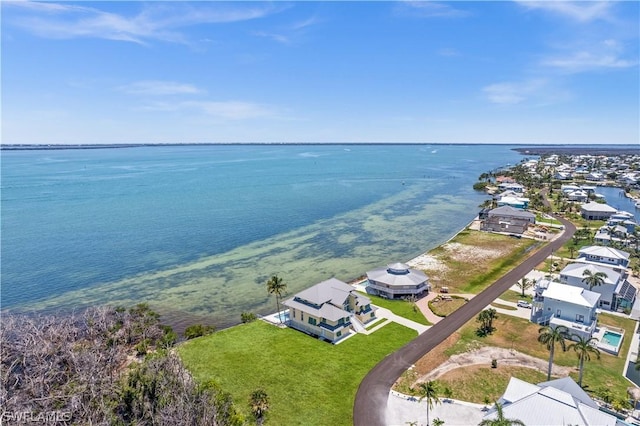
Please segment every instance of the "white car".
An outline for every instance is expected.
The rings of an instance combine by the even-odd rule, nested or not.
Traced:
[[[527,308],[531,309],[532,305],[528,302],[526,301],[520,300],[517,302],[517,306],[520,307]]]

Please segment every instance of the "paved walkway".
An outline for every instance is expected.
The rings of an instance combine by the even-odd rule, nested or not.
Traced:
[[[380,318],[385,318],[389,320],[382,323],[367,330],[362,334],[369,334],[375,331],[384,326],[390,322],[395,322],[406,327],[413,329],[419,334],[421,334],[430,328],[430,326],[424,325],[408,319],[397,315],[385,308],[377,306],[376,316]]]

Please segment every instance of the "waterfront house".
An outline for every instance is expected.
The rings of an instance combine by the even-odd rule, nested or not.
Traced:
[[[575,191],[566,192],[567,200],[570,201],[581,202],[581,203],[589,201],[588,200],[588,194],[586,191],[582,190],[573,190]]]
[[[504,206],[508,206],[519,209],[524,210],[528,208],[530,200],[529,198],[512,196],[501,196],[497,201],[497,206],[499,207]]]
[[[523,194],[525,189],[523,185],[513,182],[503,182],[498,185],[499,190],[504,191],[512,191],[518,194]]]
[[[592,275],[601,272],[605,275],[603,284],[594,287],[590,290],[601,295],[598,308],[606,309],[613,311],[631,308],[636,296],[636,289],[626,280],[626,273],[617,272],[613,267],[577,262],[568,265],[560,271],[559,279],[561,283],[577,287],[588,289],[588,285],[583,281],[585,277],[585,271],[589,271]]]
[[[501,405],[505,419],[517,419],[527,425],[572,425],[595,426],[621,426],[627,423],[619,421],[617,417],[600,410],[598,404],[569,376],[563,378],[539,383],[535,385],[513,377],[510,380],[505,392],[497,402]],[[488,411],[482,420],[496,420],[498,410],[494,407]]]
[[[532,305],[530,321],[542,325],[548,325],[554,328],[564,325],[569,331],[569,335],[575,335],[586,339],[590,338],[595,330],[597,322],[597,309],[599,304],[600,294],[586,289],[543,279],[536,288],[534,299]]]
[[[529,212],[514,208],[510,206],[501,206],[488,212],[488,217],[481,224],[481,230],[487,231],[498,232],[521,235],[526,231],[529,225],[535,223],[535,215]]]
[[[608,266],[613,268],[617,272],[622,273],[629,265],[630,254],[624,251],[609,247],[597,246],[587,246],[580,249],[576,261],[586,263],[594,263]]]
[[[391,299],[411,297],[417,297],[427,293],[431,288],[426,274],[422,271],[414,269],[403,263],[395,263],[385,267],[379,268],[366,272],[368,281],[367,290],[382,297]]]
[[[589,202],[581,206],[581,215],[584,219],[591,220],[607,220],[618,211],[609,205],[595,202]]]
[[[586,180],[591,181],[597,181],[595,182],[603,181],[604,179],[604,177],[602,173],[596,172],[589,172],[585,177]]]
[[[572,179],[572,173],[567,171],[556,171],[553,177],[554,179],[559,180],[568,180]]]
[[[334,343],[350,334],[352,327],[356,332],[364,329],[363,324],[375,319],[375,308],[371,304],[371,300],[365,296],[357,292],[355,288],[335,278],[331,278],[298,293],[293,297],[282,303],[289,308],[289,326],[296,329]]]

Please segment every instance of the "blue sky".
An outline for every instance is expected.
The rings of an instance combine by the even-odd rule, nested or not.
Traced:
[[[335,142],[522,143],[615,143],[640,144],[639,2],[502,1],[498,2],[311,2],[51,2],[2,1],[2,143]]]

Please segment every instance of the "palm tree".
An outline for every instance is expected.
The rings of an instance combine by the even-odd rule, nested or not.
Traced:
[[[503,411],[502,405],[496,402],[495,407],[496,405],[496,417],[493,419],[486,419],[481,421],[478,426],[525,426],[524,422],[520,420],[516,419],[509,419],[505,418]]]
[[[282,319],[280,315],[279,299],[282,295],[286,289],[287,284],[282,281],[284,280],[276,275],[273,275],[267,282],[267,290],[269,294],[275,294],[276,298],[277,310],[280,323],[282,323]]]
[[[573,349],[576,353],[578,357],[579,361],[579,377],[578,384],[582,386],[583,373],[584,369],[584,361],[590,361],[590,354],[595,354],[597,359],[600,359],[600,353],[598,349],[592,345],[592,341],[597,341],[597,339],[593,337],[586,339],[578,336],[578,341],[569,345],[567,349]]]
[[[525,291],[533,285],[533,281],[525,277],[523,277],[520,282],[516,282],[517,287],[521,289],[521,296],[525,298]]]
[[[435,403],[436,404],[440,403],[438,396],[440,390],[437,381],[427,381],[429,382],[418,383],[418,394],[420,397],[419,402],[426,400],[427,404],[427,425],[430,424],[429,417],[429,410],[433,408]]]
[[[582,282],[589,286],[589,290],[591,291],[593,287],[603,285],[607,276],[604,272],[599,271],[594,273],[591,269],[585,269],[583,273],[583,277]]]
[[[260,425],[263,423],[265,414],[269,409],[269,399],[267,393],[262,389],[255,389],[251,394],[249,400],[249,404],[253,415],[256,420],[256,424]]]
[[[544,344],[550,352],[548,370],[547,381],[551,380],[551,373],[553,365],[554,352],[556,343],[559,343],[563,351],[566,351],[566,346],[565,337],[568,331],[567,327],[562,326],[558,326],[555,328],[548,326],[544,326],[539,329],[539,335],[537,339],[540,343]]]
[[[481,323],[481,331],[485,334],[491,334],[493,330],[492,324],[493,320],[498,318],[496,309],[490,308],[484,310],[480,312],[476,320]]]

